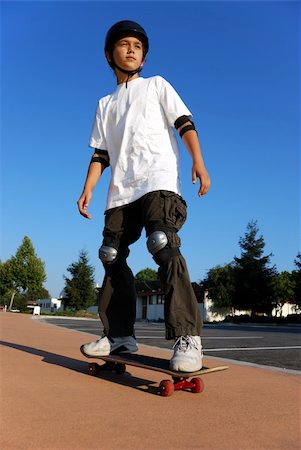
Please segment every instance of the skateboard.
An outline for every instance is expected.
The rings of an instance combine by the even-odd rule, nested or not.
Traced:
[[[173,380],[162,380],[159,386],[159,394],[166,397],[172,395],[174,391],[181,390],[189,390],[194,393],[201,393],[204,389],[204,382],[199,376],[228,369],[228,366],[206,367],[194,372],[184,372],[174,371],[169,368],[169,360],[162,358],[153,357],[134,353],[125,353],[111,354],[107,356],[91,356],[84,353],[83,346],[80,349],[85,357],[93,359],[99,359],[105,362],[101,365],[94,363],[88,363],[88,374],[94,376],[95,376],[102,371],[113,371],[119,375],[123,375],[126,371],[126,365],[127,365],[159,372],[167,374],[171,376]]]

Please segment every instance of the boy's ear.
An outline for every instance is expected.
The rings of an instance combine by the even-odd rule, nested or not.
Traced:
[[[111,62],[111,56],[109,52],[105,52],[105,54],[106,58],[109,63]]]

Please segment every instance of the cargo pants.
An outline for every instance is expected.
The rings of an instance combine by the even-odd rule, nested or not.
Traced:
[[[117,259],[111,264],[104,263],[105,275],[102,287],[99,294],[99,315],[104,327],[104,334],[111,338],[134,335],[134,325],[136,317],[136,299],[135,280],[133,274],[126,261],[129,254],[129,246],[138,240],[144,227],[147,237],[154,231],[164,231],[169,239],[165,248],[154,255],[154,259],[159,265],[158,272],[164,297],[164,309],[166,333],[166,339],[174,339],[178,336],[185,335],[201,335],[202,322],[195,294],[191,285],[186,263],[179,250],[180,244],[180,239],[177,234],[186,219],[186,204],[182,197],[170,191],[154,191],[127,205],[110,209],[105,212],[105,224],[103,232],[103,245],[114,247],[117,251]]]

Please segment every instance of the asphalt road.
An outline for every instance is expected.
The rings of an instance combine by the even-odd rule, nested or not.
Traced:
[[[203,330],[202,341],[205,356],[210,356],[223,358],[292,370],[301,370],[301,326],[296,325],[286,326],[238,325],[224,324],[205,325]],[[162,348],[171,348],[173,343],[164,339],[164,324],[138,322],[135,326],[137,341],[141,343]],[[99,336],[102,332],[100,321],[96,320],[61,318],[44,318],[48,323],[53,325],[60,326],[78,331],[89,333]]]

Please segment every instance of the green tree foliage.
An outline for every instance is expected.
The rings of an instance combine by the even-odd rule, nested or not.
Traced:
[[[10,295],[10,301],[9,308],[12,308],[15,296],[20,293],[34,300],[38,298],[40,293],[45,291],[43,284],[46,280],[45,265],[43,261],[36,255],[33,245],[29,237],[25,236],[15,255],[5,262],[0,264],[0,271],[1,279],[0,290],[1,296],[6,296]]]
[[[148,268],[147,268],[138,272],[135,277],[136,280],[145,282],[150,281],[154,281],[159,279],[158,272],[152,269]]]
[[[209,298],[213,301],[215,308],[232,308],[232,301],[234,294],[234,279],[233,264],[231,263],[223,266],[217,266],[209,270],[205,279],[203,280],[202,285],[205,290],[208,290],[208,294]]]
[[[11,273],[12,268],[10,262],[10,260],[8,260],[4,262],[0,261],[0,293],[1,299],[12,287],[12,271]]]
[[[283,304],[292,300],[294,296],[294,284],[292,274],[286,271],[276,274],[274,281],[274,299],[276,308],[280,311]]]
[[[1,303],[6,305],[10,305],[12,307],[15,297],[18,291],[17,281],[15,280],[13,266],[12,258],[4,262],[0,262],[0,289]]]
[[[65,276],[65,299],[64,301],[65,307],[76,310],[76,311],[85,309],[96,304],[96,297],[94,275],[94,268],[89,263],[87,252],[82,250],[79,255],[78,261],[71,264],[67,269],[67,270],[72,276],[69,278]]]
[[[276,271],[275,267],[269,267],[271,255],[263,256],[265,244],[263,236],[257,237],[259,229],[256,221],[251,221],[247,226],[247,230],[244,237],[239,239],[239,244],[241,248],[241,258],[235,257],[234,273],[235,285],[233,300],[233,305],[235,309],[244,310],[251,310],[252,314],[261,313],[271,314],[273,308],[274,286],[274,280],[276,275]]]
[[[293,300],[299,309],[301,309],[301,254],[300,251],[297,255],[296,259],[294,261],[296,268],[292,273],[293,291]]]

